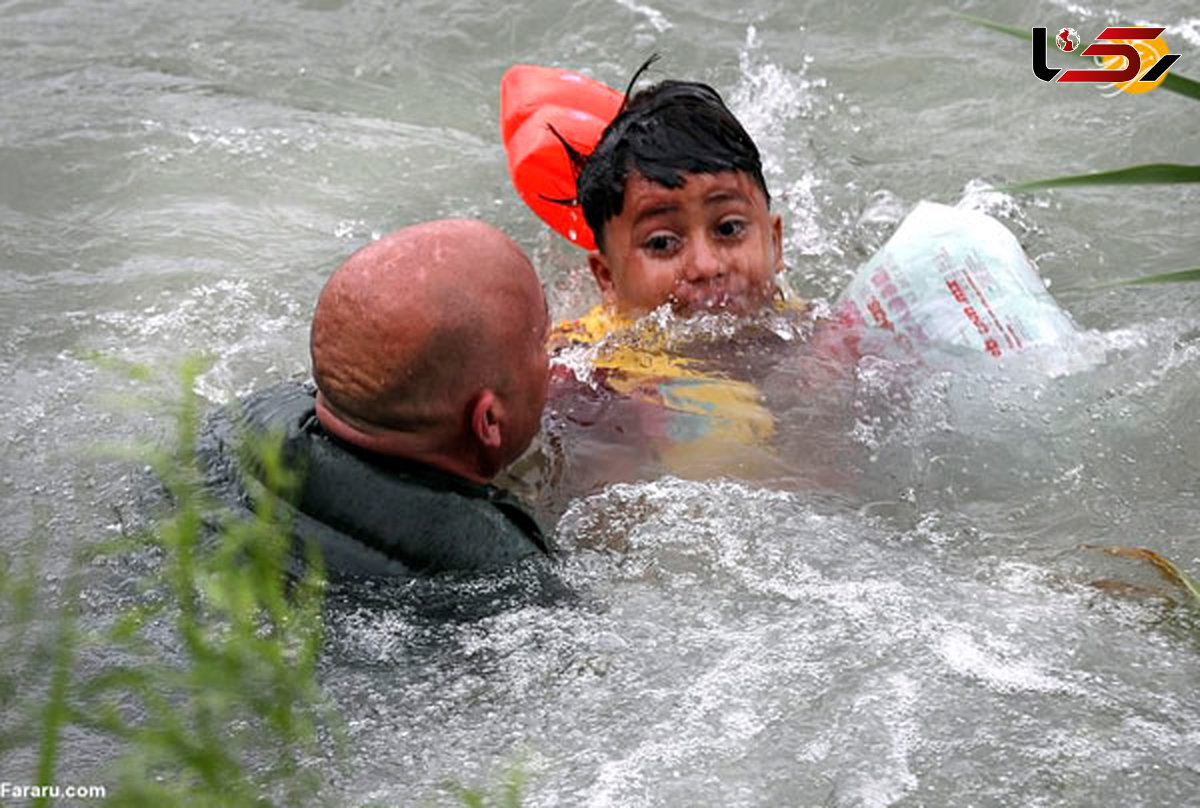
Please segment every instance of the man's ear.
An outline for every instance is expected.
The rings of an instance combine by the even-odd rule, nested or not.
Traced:
[[[504,420],[504,405],[490,388],[485,388],[476,396],[469,415],[471,430],[476,440],[484,447],[491,450],[499,449],[502,443],[503,436],[502,424]]]
[[[776,273],[784,271],[784,267],[782,247],[782,218],[780,214],[776,213],[771,215],[771,235],[774,263],[773,268]]]
[[[605,300],[611,303],[616,298],[615,285],[611,267],[606,257],[600,251],[593,251],[588,254],[588,264],[595,280]]]

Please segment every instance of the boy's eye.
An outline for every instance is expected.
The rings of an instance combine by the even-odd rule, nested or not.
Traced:
[[[673,235],[660,233],[651,235],[643,244],[643,248],[653,253],[668,253],[675,249],[678,243],[678,238]]]
[[[724,238],[734,238],[740,236],[745,232],[747,225],[745,221],[741,219],[734,218],[721,221],[716,228],[718,235]]]

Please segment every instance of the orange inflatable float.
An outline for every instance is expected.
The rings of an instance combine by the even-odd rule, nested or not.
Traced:
[[[507,156],[510,177],[521,198],[541,219],[570,242],[588,250],[595,249],[594,239],[578,205],[566,205],[550,200],[570,200],[576,196],[574,169],[563,145],[551,130],[555,130],[580,153],[589,154],[598,142],[603,131],[618,113],[624,98],[620,92],[574,71],[530,65],[514,65],[507,70],[501,81],[501,134]]]

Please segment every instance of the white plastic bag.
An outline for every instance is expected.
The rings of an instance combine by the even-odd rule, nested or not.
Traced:
[[[1057,343],[1078,332],[1076,325],[1052,298],[1015,237],[999,222],[986,214],[921,201],[886,243],[858,272],[836,301],[836,310],[845,321],[864,323],[893,331],[900,343],[920,354],[926,348],[958,346],[980,350],[998,359],[1033,347]]]

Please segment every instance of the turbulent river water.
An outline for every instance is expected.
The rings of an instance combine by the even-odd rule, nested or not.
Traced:
[[[301,0],[258,4],[7,0],[0,3],[0,510],[4,549],[21,555],[33,536],[46,535],[50,581],[74,548],[113,534],[142,507],[147,475],[98,449],[170,434],[172,418],[128,398],[168,396],[184,356],[212,356],[197,391],[213,405],[307,369],[307,319],[327,273],[366,240],[412,222],[443,216],[478,216],[507,230],[534,258],[557,316],[575,316],[596,300],[581,256],[532,217],[509,187],[497,125],[499,76],[514,61],[573,67],[619,87],[650,52],[662,53],[657,75],[703,79],[722,91],[760,144],[785,228],[789,283],[801,296],[831,299],[919,199],[985,210],[1009,226],[1082,331],[1073,372],[1051,377],[1029,364],[903,367],[884,358],[863,363],[837,406],[821,409],[774,375],[785,473],[771,480],[661,476],[575,491],[553,503],[572,602],[525,604],[466,622],[438,622],[386,603],[333,609],[322,681],[347,721],[350,757],[334,785],[346,803],[426,804],[449,799],[444,782],[494,783],[519,762],[529,805],[1185,805],[1200,795],[1200,621],[1151,569],[1080,545],[1143,545],[1200,574],[1200,286],[1112,288],[1122,278],[1198,265],[1200,192],[1186,185],[1004,194],[1004,182],[1151,162],[1200,163],[1196,102],[1164,91],[1108,98],[1097,86],[1043,84],[1032,75],[1028,45],[965,22],[955,10],[1021,26],[1075,26],[1086,38],[1113,21],[1162,23],[1182,74],[1200,76],[1200,17],[1192,0],[1133,5],[1055,2],[547,2],[518,3]],[[132,382],[94,354],[160,369],[158,381]],[[103,620],[113,602],[85,589],[85,620]]]

